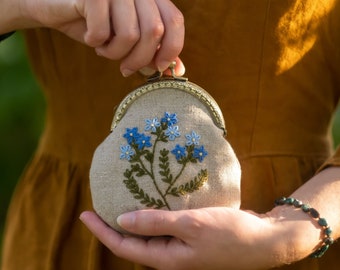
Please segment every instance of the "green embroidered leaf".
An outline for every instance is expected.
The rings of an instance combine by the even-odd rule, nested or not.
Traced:
[[[155,132],[151,132],[152,135],[156,135],[157,138],[156,141],[168,142],[168,137],[164,134],[164,130],[168,129],[167,128],[167,124],[164,125],[162,122],[162,125],[159,127],[157,127]]]
[[[159,159],[160,163],[159,166],[161,170],[159,172],[160,175],[163,176],[161,179],[163,182],[171,184],[173,177],[171,173],[170,172],[169,163],[169,159],[168,154],[169,156],[169,150],[165,149],[161,149],[163,150],[160,150],[160,155]]]
[[[131,172],[135,172],[136,174],[136,176],[140,177],[147,174],[145,170],[137,163],[138,164],[132,164],[131,167]],[[129,179],[129,176],[125,176],[128,177]]]
[[[170,190],[169,194],[174,195],[172,196],[178,197],[181,195],[183,195],[194,192],[195,191],[200,189],[204,184],[204,183],[208,181],[208,173],[206,169],[205,170],[201,170],[196,177],[192,180],[184,184],[179,186],[180,187],[175,187]]]
[[[193,157],[192,157],[188,160],[193,163],[197,163],[197,159]]]
[[[188,158],[187,157],[183,157],[185,158],[182,158],[178,160],[177,161],[178,165],[179,164],[185,165],[188,161]]]
[[[125,173],[124,171],[124,175],[126,178],[130,178],[132,175],[133,171],[132,171],[128,169],[126,169]]]
[[[160,136],[159,140],[166,143],[168,142],[168,138],[164,133]]]
[[[145,159],[151,163],[153,163],[154,156],[151,152],[147,150],[145,154]]]
[[[180,195],[179,196],[180,192],[178,192],[178,188],[177,187],[173,187],[175,188],[172,188],[170,192],[168,193],[176,197],[179,197]]]
[[[159,209],[164,207],[166,206],[163,201],[159,199],[157,201],[155,198],[151,197],[140,188],[137,182],[133,176],[132,176],[127,179],[123,180],[123,182],[126,186],[128,190],[132,193],[134,198],[138,200],[143,204],[151,208],[151,207]]]
[[[168,150],[164,148],[161,150],[160,151],[160,155],[161,153],[160,160],[162,160],[167,161],[168,159],[169,150]]]
[[[139,162],[140,154],[136,152],[137,153],[133,156],[131,158],[129,161],[130,163],[134,163]]]

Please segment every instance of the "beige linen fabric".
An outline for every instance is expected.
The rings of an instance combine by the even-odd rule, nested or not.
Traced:
[[[157,208],[167,210],[189,209],[213,206],[224,206],[239,208],[240,204],[240,179],[241,175],[240,166],[232,148],[224,137],[224,130],[218,126],[219,120],[215,113],[220,109],[210,105],[217,105],[212,98],[207,100],[198,97],[186,91],[170,87],[157,87],[151,91],[131,96],[139,96],[131,103],[129,97],[124,100],[130,104],[124,115],[107,138],[99,146],[95,152],[90,172],[90,184],[94,208],[104,221],[117,230],[123,232],[116,222],[116,218],[122,213],[135,210],[149,208]],[[190,84],[198,92],[198,96],[206,91]]]

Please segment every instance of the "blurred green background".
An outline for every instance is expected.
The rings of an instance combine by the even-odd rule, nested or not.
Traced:
[[[41,133],[44,120],[44,115],[45,107],[44,98],[37,84],[32,75],[25,53],[23,38],[18,32],[6,40],[0,43],[0,240],[2,244],[2,236],[4,221],[10,198],[17,181],[21,174],[25,165],[31,157],[34,150],[37,144],[39,135]]]
[[[36,82],[33,77],[26,57],[23,39],[19,32],[0,44],[0,244],[2,241],[2,236],[4,221],[10,198],[16,183],[22,172],[25,165],[30,159],[38,141],[38,139],[43,127],[45,106],[44,98]],[[340,141],[340,111],[339,109],[334,124],[333,133],[336,146]]]

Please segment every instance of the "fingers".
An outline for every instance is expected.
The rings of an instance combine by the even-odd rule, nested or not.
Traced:
[[[160,13],[156,4],[154,0],[136,0],[135,5],[139,20],[140,38],[133,48],[122,62],[121,65],[121,70],[124,75],[129,75],[138,70],[142,67],[146,66],[152,62],[155,55],[162,40],[165,30]]]
[[[118,233],[114,231],[100,219],[98,215],[97,216],[94,212],[86,211],[81,214],[79,218],[96,237],[105,245],[109,247],[110,246],[116,246],[118,247],[122,242],[124,238]]]
[[[168,0],[112,0],[110,5],[111,23],[111,39],[106,43],[96,48],[96,52],[102,56],[114,60],[122,59],[121,66],[121,71],[124,76],[128,76],[140,69],[147,66],[163,71],[177,58],[183,47],[184,37],[184,20],[180,11]],[[93,38],[94,34],[89,34],[86,41],[96,45],[98,40],[102,41],[100,33],[98,33],[99,38]],[[102,36],[107,36],[107,27],[103,31]]]
[[[178,56],[175,60],[176,64],[175,68],[175,72],[176,76],[183,76],[185,73],[185,67],[183,63],[179,57]],[[154,68],[147,66],[143,68],[138,71],[143,75],[147,77],[150,76],[156,72],[156,71]],[[168,69],[169,70],[165,70],[164,74],[171,76],[172,75],[170,70]]]
[[[173,211],[151,210],[141,210],[124,214],[118,217],[117,221],[120,226],[126,230],[132,233],[145,236],[173,236],[186,242],[196,237],[200,230],[200,223],[196,220],[197,215],[196,211]]]
[[[102,56],[106,57],[113,60],[117,60],[122,58],[128,54],[138,41],[140,39],[140,35],[139,24],[137,15],[135,5],[133,0],[116,0],[111,3],[110,7],[111,17],[111,25],[112,37],[110,41],[102,46],[96,48],[97,53]]]
[[[176,57],[175,62],[176,62],[175,71],[174,69],[176,76],[183,76],[185,73],[185,67],[183,63],[179,57]],[[170,76],[172,75],[169,69],[164,71],[165,74]]]
[[[84,42],[91,47],[95,47],[100,46],[106,42],[110,37],[111,33],[110,20],[110,9],[108,4],[106,0],[87,0],[84,9],[84,16],[86,19],[87,26],[87,30],[84,37]]]
[[[145,250],[145,241],[140,238],[132,238],[134,237],[127,238],[115,231],[107,225],[93,212],[85,211],[80,215],[80,219],[87,227],[98,239],[100,241],[114,253],[118,256],[124,257],[128,256],[127,251],[132,248],[136,248],[136,254],[139,249]]]
[[[157,268],[161,265],[168,265],[173,264],[175,260],[171,259],[175,256],[179,258],[189,253],[190,248],[181,241],[177,239],[164,237],[157,238],[153,238],[146,240],[142,238],[129,236],[123,236],[113,230],[102,221],[95,213],[88,211],[81,213],[80,219],[95,236],[118,257],[121,257],[134,262],[148,266]],[[167,269],[177,269],[174,264],[174,267]]]
[[[182,64],[178,57],[183,47],[184,37],[184,22],[183,15],[172,2],[171,0],[84,0],[68,1],[64,0],[49,2],[42,6],[31,4],[30,13],[34,13],[35,16],[40,25],[59,30],[71,38],[95,48],[98,54],[109,59],[121,61],[121,71],[123,75],[127,76],[146,66],[163,72],[170,64],[174,60]],[[181,74],[184,70],[183,65],[176,66],[176,74]]]
[[[85,19],[86,23],[86,28],[83,35],[83,42],[92,47],[95,47],[97,54],[112,60],[121,60],[121,64],[120,68],[123,75],[128,76],[146,66],[161,71],[167,69],[171,62],[175,60],[179,64],[176,68],[176,74],[182,75],[184,72],[184,68],[183,64],[178,57],[183,47],[184,39],[184,21],[183,16],[174,4],[169,0],[84,0],[78,2],[76,9]],[[66,26],[70,36],[77,37],[85,25],[81,20],[76,20]]]
[[[183,76],[185,73],[185,68],[184,64],[180,58],[178,57],[174,60],[176,61],[175,74],[178,76]]]
[[[184,22],[184,18],[182,14],[171,1],[163,0],[155,0],[161,14],[162,19],[165,26],[165,31],[160,48],[155,59],[155,64],[159,71],[164,71],[170,64],[180,53],[183,47],[184,43],[184,37],[185,31]]]

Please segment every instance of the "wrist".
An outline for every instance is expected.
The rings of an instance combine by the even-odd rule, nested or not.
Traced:
[[[313,252],[321,246],[323,237],[323,233],[317,221],[309,216],[307,213],[290,205],[281,205],[272,209],[268,214],[269,217],[274,226],[276,235],[279,235],[278,239],[279,243],[275,243],[273,248],[280,257],[277,257],[285,264],[289,264],[309,256]]]

